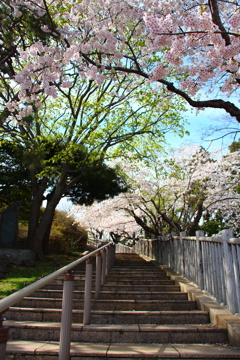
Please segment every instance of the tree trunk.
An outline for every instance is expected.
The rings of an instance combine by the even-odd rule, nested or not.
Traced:
[[[188,235],[191,236],[195,236],[196,231],[199,229],[199,222],[202,216],[203,212],[203,201],[199,201],[197,209],[198,207],[197,213],[193,221],[190,225],[188,232]]]
[[[53,195],[51,199],[48,203],[46,208],[40,221],[37,227],[33,238],[32,239],[32,250],[36,255],[39,258],[43,258],[43,254],[42,247],[44,237],[47,232],[51,227],[52,221],[54,215],[55,209],[63,195],[66,189],[65,183],[61,184],[60,181],[57,185]]]
[[[42,250],[44,255],[47,255],[48,253],[49,242],[50,238],[50,234],[53,220],[55,212],[54,210],[54,212],[51,220],[51,224],[50,222],[49,225],[44,235],[42,243]]]
[[[54,218],[55,210],[54,212],[51,220],[51,224],[50,222],[49,225],[44,235],[42,243],[42,250],[44,255],[48,254],[48,249],[49,245],[50,235],[52,224]],[[55,188],[54,188],[52,192],[46,196],[47,201],[47,205],[48,205],[52,198],[54,194]]]
[[[33,198],[31,204],[30,215],[28,229],[27,247],[30,249],[32,248],[32,244],[34,237],[35,232],[38,225],[40,215],[40,211],[42,204],[43,199],[43,195],[46,189],[47,185],[47,178],[44,178],[38,186],[33,186]]]

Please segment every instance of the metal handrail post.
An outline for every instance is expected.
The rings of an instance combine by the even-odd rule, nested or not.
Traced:
[[[8,338],[8,334],[9,328],[4,327],[2,323],[5,319],[2,315],[4,314],[2,313],[0,313],[0,359],[5,360],[6,353],[6,349]]]
[[[115,244],[111,243],[111,248],[110,246],[111,252],[111,267],[113,267],[115,260],[115,247],[116,249]]]
[[[66,360],[70,359],[70,350],[71,336],[72,314],[73,298],[74,278],[73,274],[70,270],[70,272],[64,276],[63,294],[62,309],[61,326],[60,335],[59,356],[59,360]]]
[[[110,266],[110,244],[106,249],[106,259],[105,274],[107,278],[109,272]]]
[[[116,244],[113,244],[113,264],[114,266],[116,255]]]
[[[91,301],[92,281],[92,259],[88,259],[86,262],[86,266],[85,283],[84,303],[83,323],[84,325],[88,325],[90,324],[91,306]]]
[[[101,279],[101,283],[103,286],[105,282],[106,272],[106,251],[104,248],[101,253],[102,253],[102,268]]]
[[[101,276],[101,262],[102,256],[101,258],[101,253],[97,253],[96,256],[96,266],[95,283],[95,299],[98,299],[100,295]]]

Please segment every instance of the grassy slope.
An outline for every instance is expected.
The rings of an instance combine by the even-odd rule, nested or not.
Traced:
[[[75,260],[80,256],[76,255],[61,255],[50,255],[46,256],[46,260],[42,261],[37,261],[36,265],[35,267],[17,266],[13,266],[11,267],[6,279],[0,280],[0,297],[8,296],[12,291],[14,289],[20,289],[25,286],[25,284],[33,282],[34,280],[57,270],[67,264]]]

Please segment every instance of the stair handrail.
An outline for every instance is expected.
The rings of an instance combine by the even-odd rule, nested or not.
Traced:
[[[92,257],[104,249],[109,247],[111,243],[108,243],[86,255],[61,268],[37,281],[23,288],[0,300],[0,314],[5,312],[8,308],[40,288],[44,286],[55,279],[59,276],[71,270],[76,266],[88,259]]]
[[[6,319],[2,317],[4,312],[8,310],[8,308],[32,293],[55,279],[59,276],[64,274],[63,288],[62,311],[60,330],[59,351],[59,360],[66,360],[70,359],[71,327],[72,322],[71,318],[72,316],[73,294],[74,290],[73,286],[74,278],[72,270],[75,267],[86,260],[85,286],[84,299],[83,322],[84,324],[90,324],[91,302],[92,274],[92,258],[95,254],[99,260],[95,262],[101,265],[101,261],[99,259],[102,254],[103,258],[102,267],[96,266],[96,273],[98,271],[103,272],[105,276],[113,265],[115,257],[115,247],[113,243],[108,243],[99,247],[99,248],[52,273],[1,300],[0,301],[0,358],[4,360],[6,355],[6,349],[8,338],[8,328],[2,325],[2,322]],[[95,284],[95,299],[97,299],[96,295],[96,291],[99,287],[96,281],[99,281],[100,277],[96,275]],[[104,285],[104,280],[100,282]]]

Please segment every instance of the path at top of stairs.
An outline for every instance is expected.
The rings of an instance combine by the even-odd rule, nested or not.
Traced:
[[[127,359],[216,359],[240,359],[240,349],[229,346],[226,330],[217,326],[212,326],[209,321],[209,316],[207,312],[198,310],[196,302],[188,300],[186,293],[181,293],[179,287],[167,277],[164,271],[135,254],[116,254],[115,264],[101,289],[100,299],[94,300],[94,290],[92,294],[91,325],[83,325],[83,305],[85,268],[82,264],[74,271],[75,277],[73,309],[72,317],[71,360],[84,359]],[[9,327],[9,341],[7,347],[7,360],[53,360],[58,359],[58,355],[61,315],[63,276],[52,283],[37,291],[8,310],[5,325]]]

